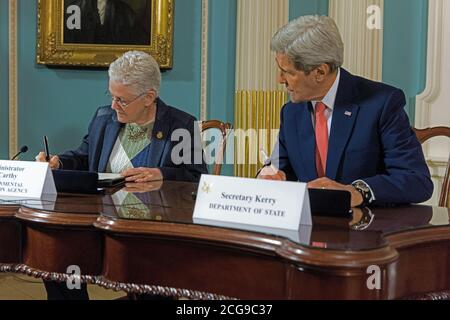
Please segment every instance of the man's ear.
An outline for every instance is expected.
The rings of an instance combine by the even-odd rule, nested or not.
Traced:
[[[315,71],[316,80],[317,82],[321,82],[331,73],[331,69],[329,65],[327,64],[322,64],[316,68]]]

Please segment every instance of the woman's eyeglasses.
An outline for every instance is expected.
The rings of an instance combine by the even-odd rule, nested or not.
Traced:
[[[113,96],[109,93],[107,93],[107,96],[111,99],[112,103],[117,103],[121,108],[125,108],[137,100],[141,97],[147,93],[145,92],[135,97],[135,98],[128,102],[123,100],[122,98],[118,98]]]

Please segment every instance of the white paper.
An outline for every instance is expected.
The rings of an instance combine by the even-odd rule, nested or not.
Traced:
[[[120,175],[122,174],[114,173],[98,173],[98,180],[111,180],[124,178]]]

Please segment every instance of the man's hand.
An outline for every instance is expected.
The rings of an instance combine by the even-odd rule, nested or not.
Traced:
[[[51,169],[59,169],[60,165],[60,160],[58,156],[51,155],[50,157],[50,161],[48,162]],[[39,162],[47,162],[45,152],[40,152],[35,158],[36,161]]]
[[[351,185],[344,185],[325,177],[324,178],[320,178],[311,182],[308,183],[308,188],[319,189],[325,189],[338,190],[349,191],[351,194],[351,207],[356,207],[362,204],[363,203],[363,199],[361,194]]]
[[[160,169],[156,168],[146,168],[140,167],[142,168],[134,168],[128,169],[122,172],[121,175],[126,178],[125,179],[126,182],[144,183],[148,182],[164,180],[161,172]]]
[[[287,180],[286,175],[283,171],[279,170],[272,166],[267,166],[262,169],[257,178],[260,179],[270,180],[285,181]]]

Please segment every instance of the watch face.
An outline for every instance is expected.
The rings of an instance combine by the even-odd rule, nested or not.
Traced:
[[[355,187],[359,188],[360,189],[365,192],[369,192],[369,188],[368,187],[365,183],[359,182],[358,181],[355,185]]]
[[[369,188],[365,183],[361,181],[358,181],[353,184],[353,185],[361,194],[363,198],[363,206],[364,206],[371,203],[372,195]]]

